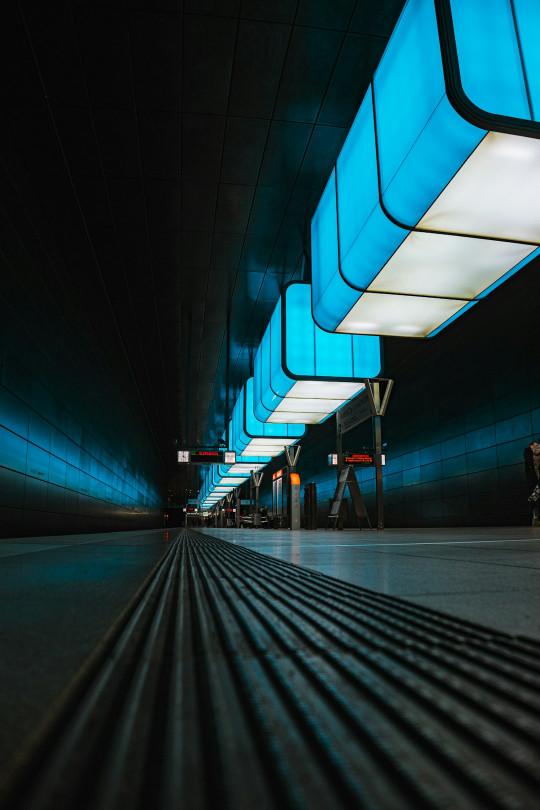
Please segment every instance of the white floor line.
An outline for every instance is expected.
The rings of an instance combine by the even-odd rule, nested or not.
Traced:
[[[453,541],[434,541],[412,542],[377,543],[353,544],[325,544],[325,547],[341,547],[390,546],[404,546],[427,545],[451,545],[499,543],[529,542],[536,539],[534,536],[530,538],[512,538],[489,540],[477,540],[477,539]]]

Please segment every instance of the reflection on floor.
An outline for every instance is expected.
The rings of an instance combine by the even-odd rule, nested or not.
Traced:
[[[400,597],[414,603],[514,635],[523,635],[540,640],[540,530],[527,527],[428,529],[387,529],[381,532],[365,530],[324,531],[297,531],[254,529],[218,529],[211,527],[201,531],[260,552],[384,594]]]
[[[0,761],[5,763],[17,747],[33,730],[37,721],[49,708],[95,648],[180,532],[153,530],[44,537],[32,537],[0,540],[0,712]]]

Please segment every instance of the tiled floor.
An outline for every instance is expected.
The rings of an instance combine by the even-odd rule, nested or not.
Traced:
[[[207,528],[205,532],[288,562],[300,565],[378,592],[394,596],[514,635],[523,635],[540,640],[540,530],[526,527],[509,528],[417,529],[373,531],[290,531]]]
[[[0,715],[3,720],[0,735],[0,760],[9,756],[45,712],[121,612],[181,530],[136,532],[0,540]],[[506,633],[540,639],[540,530],[523,528],[356,531],[293,531],[209,529],[205,532],[266,554],[386,594],[396,596]]]
[[[35,537],[0,540],[0,706],[0,761],[5,761],[34,727],[36,720],[44,714],[114,622],[180,531],[153,530],[146,532],[122,532],[51,537]]]

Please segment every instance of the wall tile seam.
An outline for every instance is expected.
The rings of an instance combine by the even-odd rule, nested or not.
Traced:
[[[62,458],[51,451],[37,444],[33,441],[21,435],[4,425],[0,425],[5,430],[20,439],[28,445],[32,446],[51,457],[63,463],[77,471],[88,476],[99,483],[102,483],[111,486],[101,479],[94,478],[95,476],[83,469]],[[123,481],[130,486],[133,484],[128,483],[128,479],[121,477],[103,464],[95,457],[91,456],[95,463],[101,468],[108,471],[113,475]],[[11,468],[6,467],[6,469],[12,469],[13,472],[19,472]],[[137,480],[132,472],[131,474],[135,480]],[[68,441],[72,441],[68,436]],[[4,466],[0,462],[0,466]]]
[[[21,472],[10,467],[0,464],[0,468],[17,475],[23,476],[25,479],[29,479],[40,482],[48,486],[57,487],[73,494],[81,494],[93,498],[98,497],[79,489],[76,490],[61,484],[57,484],[53,481],[47,480],[36,476],[26,472]],[[126,493],[121,490],[116,489],[109,484],[105,484],[103,481],[98,481],[99,484],[110,487],[116,492],[123,497],[126,497]],[[117,504],[119,501],[104,501],[110,503]],[[157,498],[155,501],[161,503],[161,498]],[[143,495],[143,500],[150,496],[147,495]],[[134,499],[139,503],[142,499]],[[72,468],[80,472],[79,468]]]
[[[107,470],[114,475],[119,475],[114,470],[69,436],[56,428],[53,428],[69,442],[79,449],[82,453],[86,453],[94,463]],[[28,437],[21,434],[4,424],[0,424],[3,429],[15,436],[39,449],[60,461],[71,464],[70,462],[48,449],[38,444],[33,440]],[[131,474],[135,477],[135,473]]]
[[[35,409],[33,405],[23,399],[8,386],[4,383],[0,383],[1,386],[12,396],[16,399],[30,412],[39,419],[44,421],[51,428],[67,439],[77,445],[84,452],[89,452],[82,444],[64,433],[61,427],[54,423],[47,417]],[[90,435],[94,437],[94,444],[102,446],[105,452],[108,452],[106,448],[93,432],[91,431],[73,415],[71,410],[66,409],[64,405],[59,404],[59,409],[64,412],[70,415],[76,425],[77,425],[81,432],[88,431]],[[48,387],[38,380],[36,381],[43,386],[54,401],[57,402],[55,394],[50,391]],[[150,445],[145,449],[148,454]],[[36,379],[30,371],[33,380]],[[6,425],[6,430],[11,430]],[[132,452],[131,445],[129,450]]]

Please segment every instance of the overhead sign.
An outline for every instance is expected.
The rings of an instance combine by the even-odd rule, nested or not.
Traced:
[[[347,402],[336,412],[337,418],[337,425],[338,435],[342,435],[373,416],[384,416],[392,388],[393,384],[392,380],[385,379],[379,380],[371,380],[365,379],[366,388],[355,397]],[[380,383],[386,383],[384,394],[381,404],[376,404],[374,397],[374,387],[376,386],[378,395]]]
[[[233,451],[227,451],[215,449],[196,449],[194,450],[182,450],[178,451],[177,456],[178,463],[213,464],[221,464],[230,465],[236,463],[236,453]]]
[[[343,466],[375,466],[375,452],[372,450],[366,450],[354,453],[343,452]],[[331,466],[338,466],[338,453],[328,454],[328,464]],[[382,465],[385,465],[385,455],[382,455]]]
[[[338,432],[341,434],[345,433],[373,416],[372,415],[371,405],[366,388],[353,399],[349,401],[337,412],[338,426]]]
[[[352,453],[343,453],[343,461],[344,465],[352,465],[373,466],[375,462],[375,455],[373,452],[363,451],[364,452]]]

